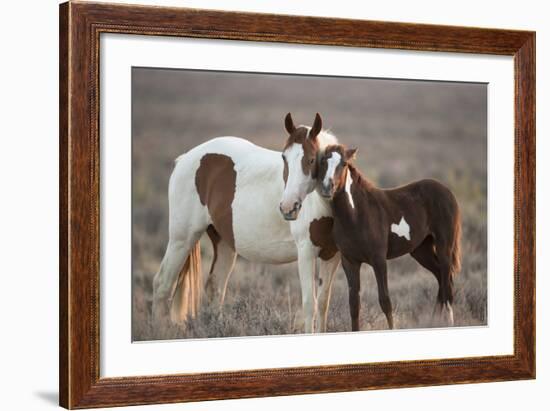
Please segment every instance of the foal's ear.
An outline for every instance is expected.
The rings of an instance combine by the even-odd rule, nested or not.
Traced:
[[[285,120],[285,127],[288,133],[291,134],[296,130],[296,126],[295,128],[292,117],[290,112],[286,115]]]
[[[309,134],[310,139],[315,139],[320,132],[322,128],[322,121],[320,116],[319,113],[316,113],[315,119]]]
[[[345,160],[348,161],[355,160],[357,151],[359,149],[355,148],[351,148],[346,150],[345,149],[344,156]]]

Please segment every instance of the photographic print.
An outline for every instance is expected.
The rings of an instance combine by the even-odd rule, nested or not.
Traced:
[[[132,340],[140,341],[447,327],[483,326],[487,324],[487,84],[479,83],[340,77],[133,67],[132,76]]]
[[[530,379],[535,378],[535,76],[535,32],[529,31],[129,5],[70,2],[60,5],[59,122],[59,403],[68,408],[120,406]]]

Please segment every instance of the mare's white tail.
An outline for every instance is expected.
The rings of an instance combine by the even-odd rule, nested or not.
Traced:
[[[200,305],[202,286],[201,253],[199,239],[195,244],[191,250],[179,274],[174,292],[170,309],[170,315],[172,322],[178,323],[182,323],[190,317],[192,318],[196,316]]]

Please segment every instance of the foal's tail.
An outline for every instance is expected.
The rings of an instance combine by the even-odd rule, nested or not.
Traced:
[[[457,213],[455,217],[454,226],[454,233],[451,252],[451,260],[450,271],[451,279],[459,273],[461,269],[462,249],[461,251],[462,223],[461,215],[459,207],[457,208]]]
[[[179,274],[172,300],[170,311],[171,320],[176,323],[182,323],[189,317],[194,318],[198,312],[200,304],[202,285],[201,254],[200,245],[200,239],[192,248]]]

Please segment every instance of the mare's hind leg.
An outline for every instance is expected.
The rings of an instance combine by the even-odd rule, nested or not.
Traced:
[[[352,331],[359,331],[359,326],[360,297],[359,295],[360,289],[360,263],[350,261],[342,254],[342,265],[347,278],[349,290],[349,304],[352,327]]]
[[[170,239],[168,243],[167,248],[159,269],[153,280],[153,319],[155,324],[160,324],[164,318],[169,318],[169,309],[179,274],[191,250],[200,239],[203,231],[199,230],[185,233],[185,235]]]
[[[377,282],[379,302],[380,306],[386,317],[389,329],[394,329],[393,317],[393,313],[391,300],[389,295],[387,275],[387,263],[385,257],[376,261],[372,264]]]
[[[223,304],[228,282],[235,265],[237,253],[223,240],[211,224],[207,229],[207,233],[212,242],[213,248],[213,258],[206,285],[206,293],[210,304],[217,302],[221,307]]]

